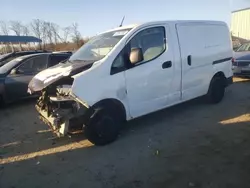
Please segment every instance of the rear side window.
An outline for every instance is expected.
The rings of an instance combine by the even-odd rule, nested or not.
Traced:
[[[144,59],[143,63],[154,59],[160,55],[164,52],[166,48],[165,39],[165,28],[163,27],[156,27],[152,28],[146,29],[140,32],[134,37],[132,39],[130,42],[130,45],[131,49],[134,48],[141,48],[143,53]]]
[[[50,58],[48,67],[49,66],[50,67],[56,65],[61,62],[68,59],[70,56],[68,55],[51,55]]]

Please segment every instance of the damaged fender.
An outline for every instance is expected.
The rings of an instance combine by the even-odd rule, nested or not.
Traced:
[[[90,107],[102,100],[109,99],[115,99],[120,101],[124,107],[126,112],[126,118],[129,120],[127,96],[125,77],[124,73],[113,75],[112,77],[108,76],[105,69],[99,67],[104,64],[98,63],[81,61],[81,63],[70,63],[70,62],[53,67],[43,71],[36,75],[31,81],[29,85],[29,93],[41,92],[41,95],[37,102],[36,107],[41,119],[50,126],[53,131],[59,136],[63,136],[75,129],[82,129],[83,125],[83,121],[82,118]]]

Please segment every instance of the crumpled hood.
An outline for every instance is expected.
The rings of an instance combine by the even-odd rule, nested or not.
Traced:
[[[66,63],[61,63],[57,65],[42,71],[33,77],[28,86],[28,92],[31,94],[35,92],[40,91],[48,86],[53,83],[59,80],[64,77],[69,76],[73,76],[71,75],[77,74],[83,71],[88,69],[92,66],[95,61],[81,61],[76,63],[72,63],[67,61]]]

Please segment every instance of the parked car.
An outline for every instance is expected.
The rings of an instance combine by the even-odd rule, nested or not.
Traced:
[[[14,59],[4,65],[0,69],[0,95],[1,103],[11,102],[23,98],[31,96],[27,92],[28,88],[28,84],[33,77],[35,75],[39,72],[47,68],[55,65],[62,61],[67,60],[71,55],[67,53],[55,53],[57,54],[49,53],[37,53],[35,54],[22,56]]]
[[[29,84],[29,92],[33,94],[40,91],[42,94],[37,103],[36,107],[43,120],[60,136],[77,129],[83,129],[87,138],[96,145],[105,145],[115,140],[123,123],[130,120],[197,97],[204,96],[213,103],[219,103],[224,97],[225,88],[232,83],[232,50],[230,33],[226,23],[215,21],[160,21],[118,28],[102,33],[93,38],[70,57],[66,63],[52,67],[37,74]]]
[[[234,59],[236,59],[240,57],[245,55],[250,54],[250,42],[248,42],[241,45],[241,46],[234,51]]]
[[[235,50],[234,54],[234,58],[232,60],[232,65],[233,72],[235,76],[250,76],[250,42],[248,42],[243,44],[236,50]]]
[[[237,76],[250,76],[250,52],[249,54],[240,56],[236,58],[233,59],[232,62],[233,67],[232,67],[234,75]]]
[[[4,65],[6,63],[12,60],[13,59],[14,59],[21,56],[35,54],[40,53],[44,53],[49,51],[40,50],[36,51],[36,50],[34,51],[28,51],[14,52],[5,54],[0,56],[0,67]]]

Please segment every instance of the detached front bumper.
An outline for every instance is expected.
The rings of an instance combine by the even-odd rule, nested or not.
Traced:
[[[58,118],[52,116],[48,116],[48,112],[44,110],[40,110],[38,107],[36,108],[39,113],[39,117],[41,121],[42,120],[45,124],[49,126],[52,131],[59,137],[65,136],[68,132],[69,128],[69,120],[65,120],[64,122],[60,123],[58,123]]]
[[[51,128],[51,129],[58,137],[62,137],[66,135],[70,132],[75,125],[74,124],[75,120],[83,116],[87,110],[87,108],[79,103],[73,100],[72,98],[68,97],[50,97],[50,101],[49,105],[52,104],[58,106],[51,113],[46,109],[41,109],[38,104],[37,106],[36,104],[36,110],[38,111],[40,119]],[[70,104],[68,108],[62,107],[64,103],[72,103],[72,107]],[[82,124],[81,127],[83,126]]]

